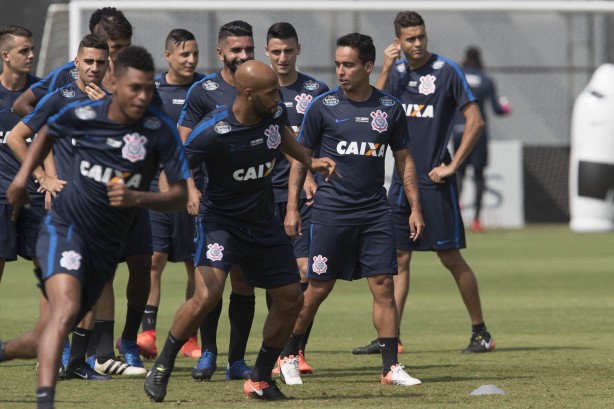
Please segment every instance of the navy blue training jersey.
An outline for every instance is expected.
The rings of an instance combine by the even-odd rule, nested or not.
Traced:
[[[271,180],[271,170],[280,151],[281,135],[287,120],[287,110],[280,104],[274,118],[264,119],[256,126],[246,126],[239,123],[232,112],[232,105],[215,110],[202,121],[192,132],[185,145],[186,157],[191,168],[199,167],[203,165],[208,176],[204,186],[200,207],[200,215],[206,220],[241,226],[260,226],[270,223],[275,214],[275,208]]]
[[[6,143],[7,135],[20,120],[19,116],[12,111],[12,106],[16,99],[33,84],[40,80],[36,77],[28,74],[25,86],[19,90],[13,91],[6,89],[0,82],[0,159],[1,163],[0,168],[0,204],[7,204],[6,192],[10,184],[13,180],[21,165]],[[44,195],[36,192],[37,186],[32,178],[29,180],[27,188],[31,200],[35,203],[42,203],[44,200]]]
[[[330,157],[335,161],[341,177],[332,177],[329,182],[322,182],[322,175],[317,175],[318,186],[313,207],[312,222],[331,225],[362,224],[373,219],[383,211],[389,211],[384,184],[386,151],[389,145],[392,150],[398,150],[409,147],[411,143],[402,107],[399,101],[372,87],[372,94],[368,100],[361,102],[352,101],[346,97],[341,89],[337,88],[315,99],[306,112],[299,135],[299,143],[315,151],[317,157]]]
[[[305,113],[309,105],[313,99],[322,94],[329,91],[328,85],[302,73],[298,73],[298,78],[292,85],[280,87],[281,98],[288,111],[288,123],[296,133],[298,133]],[[272,181],[274,190],[275,200],[278,203],[287,201],[288,193],[288,180],[290,168],[290,164],[282,153],[278,158],[274,169],[272,173]]]
[[[155,84],[161,99],[163,109],[168,116],[176,123],[178,122],[186,99],[186,95],[191,86],[196,82],[204,78],[205,74],[195,73],[191,82],[187,84],[176,85],[168,83],[166,79],[166,73],[155,76]]]
[[[221,77],[221,72],[208,75],[191,86],[185,98],[185,102],[178,123],[178,125],[193,129],[204,119],[207,114],[222,106],[231,105],[236,96],[236,87],[230,85]]]
[[[475,100],[462,71],[457,64],[439,55],[433,54],[430,60],[421,67],[411,71],[405,59],[397,61],[388,79],[385,90],[401,101],[407,118],[408,127],[412,137],[412,152],[417,172],[420,188],[429,188],[435,185],[427,175],[433,168],[451,161],[451,157],[447,147],[451,126],[456,110]],[[395,192],[401,194],[398,190],[400,183],[398,174],[394,171],[391,194],[394,186]]]
[[[142,119],[132,125],[122,125],[108,119],[108,108],[113,98],[104,98],[103,100],[80,102],[69,105],[48,120],[49,136],[53,138],[72,138],[74,147],[74,156],[67,185],[56,199],[52,210],[65,220],[75,224],[94,239],[103,241],[121,249],[125,235],[130,230],[137,208],[111,208],[107,195],[106,182],[124,183],[127,187],[146,192],[160,162],[164,164],[170,182],[188,178],[189,174],[180,140],[174,124],[164,113],[154,106],[150,105]]]
[[[65,86],[78,78],[78,70],[75,65],[74,61],[70,61],[64,65],[59,67],[54,70],[44,78],[30,87],[37,101],[39,101],[47,94]]]

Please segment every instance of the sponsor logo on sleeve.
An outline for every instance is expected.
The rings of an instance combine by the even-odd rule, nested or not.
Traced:
[[[296,111],[300,114],[304,114],[313,98],[312,96],[308,94],[303,93],[299,95],[298,94],[295,98],[296,103],[297,101],[296,107]]]
[[[442,68],[445,64],[446,63],[442,60],[437,60],[432,64],[432,68],[437,70]]]
[[[143,121],[143,126],[148,129],[153,130],[159,129],[162,125],[162,123],[159,118],[158,118],[154,116],[149,116]]]
[[[331,106],[335,106],[339,104],[339,98],[336,97],[331,95],[327,95],[329,96],[324,97],[322,101],[323,104],[330,107]]]
[[[275,119],[280,117],[283,113],[283,108],[279,105],[278,104],[277,109],[273,117],[275,118]]]
[[[231,131],[232,128],[231,127],[228,123],[221,121],[214,125],[214,131],[219,134],[225,134]]]
[[[402,73],[406,72],[406,65],[404,63],[400,63],[395,66],[397,72]]]
[[[318,274],[319,275],[326,273],[327,269],[327,264],[325,263],[329,260],[327,258],[322,256],[323,255],[318,255],[313,257],[312,269],[314,273]]]
[[[74,90],[66,89],[62,89],[61,92],[62,96],[63,96],[66,98],[74,98],[76,94]]]
[[[310,80],[307,81],[303,83],[303,88],[304,88],[309,91],[317,90],[319,88],[319,84],[316,81]]]
[[[424,76],[420,77],[420,84],[418,90],[420,94],[427,95],[433,94],[435,92],[436,88],[435,84],[436,78],[435,76],[429,74],[429,75]]]
[[[270,125],[269,128],[264,131],[264,133],[267,138],[267,147],[270,149],[275,149],[280,145],[281,141],[281,136],[279,130],[279,125]]]
[[[62,252],[62,257],[60,261],[60,266],[68,270],[77,270],[81,267],[81,263],[82,255],[72,250]]]
[[[78,78],[78,69],[76,68],[74,68],[69,71],[69,73],[70,75],[73,80],[77,80]]]
[[[395,100],[387,96],[386,96],[379,98],[379,101],[382,105],[387,106],[391,106],[395,105]]]
[[[144,159],[146,155],[145,145],[147,142],[147,138],[144,136],[137,133],[133,133],[131,134],[126,134],[123,138],[125,143],[122,149],[122,157],[128,160],[133,163]]]
[[[208,91],[212,91],[218,89],[220,85],[219,83],[211,80],[206,80],[208,81],[204,81],[202,85],[203,89],[207,90]]]
[[[79,119],[84,120],[90,120],[96,117],[96,113],[91,106],[84,106],[80,107],[75,108],[75,114]]]

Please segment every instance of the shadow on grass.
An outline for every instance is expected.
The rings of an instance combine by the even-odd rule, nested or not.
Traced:
[[[547,351],[568,350],[589,350],[594,349],[589,347],[567,346],[535,346],[533,347],[530,346],[526,347],[518,347],[496,348],[495,352],[522,352],[543,351]]]

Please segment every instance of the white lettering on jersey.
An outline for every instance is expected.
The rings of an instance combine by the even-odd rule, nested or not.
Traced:
[[[275,164],[275,160],[265,163],[254,167],[250,167],[246,169],[239,169],[233,172],[233,178],[238,181],[244,181],[253,180],[269,176]]]
[[[353,141],[349,142],[345,141],[340,141],[337,146],[337,153],[344,155],[360,155],[364,156],[385,157],[387,145],[383,144],[368,142],[359,142]]]
[[[101,183],[106,183],[108,182],[125,184],[128,187],[138,188],[140,186],[142,175],[129,172],[125,172],[108,167],[103,167],[102,165],[92,164],[88,161],[82,160],[80,164],[80,171],[82,175]]]
[[[172,104],[179,105],[183,105],[185,101],[185,99],[180,99],[174,98],[176,99],[172,99]]]
[[[402,105],[407,117],[431,118],[435,117],[434,116],[434,109],[433,105],[417,104],[407,104],[403,103]]]

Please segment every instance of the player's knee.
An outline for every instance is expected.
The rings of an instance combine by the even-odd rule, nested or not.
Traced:
[[[466,264],[459,250],[454,249],[452,250],[438,251],[437,253],[439,258],[442,263],[449,271],[453,273],[463,268]]]

